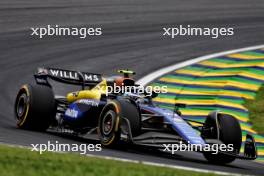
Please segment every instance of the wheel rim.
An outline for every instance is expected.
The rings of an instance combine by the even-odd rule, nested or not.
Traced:
[[[102,122],[103,122],[102,125],[103,123],[102,130],[104,135],[108,135],[112,132],[114,124],[115,113],[112,111],[108,111],[105,115]]]
[[[22,118],[26,111],[27,107],[27,98],[26,94],[22,94],[19,98],[17,102],[17,106],[16,110],[17,116],[19,120]]]

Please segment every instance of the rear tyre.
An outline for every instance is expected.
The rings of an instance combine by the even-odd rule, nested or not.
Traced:
[[[218,114],[219,130],[219,137],[222,142],[227,145],[230,144],[234,145],[233,146],[233,153],[238,154],[241,146],[242,136],[242,134],[239,122],[238,123],[237,119],[230,115],[226,114]],[[225,155],[221,153],[216,154],[208,153],[204,153],[204,156],[209,162],[217,164],[225,164],[233,162],[236,158],[235,156]],[[211,120],[209,120],[204,123],[207,124],[207,122],[211,124]]]
[[[32,85],[28,84],[22,86],[17,95],[15,102],[14,111],[15,109],[15,116],[17,120],[17,124],[18,128],[40,131],[44,131],[50,126],[52,122],[55,118],[56,112],[56,103],[54,98],[54,94],[51,88],[47,86],[41,85]]]

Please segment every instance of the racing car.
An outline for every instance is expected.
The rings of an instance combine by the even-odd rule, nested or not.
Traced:
[[[226,151],[220,151],[216,154],[211,151],[200,150],[209,162],[221,164],[229,163],[233,161],[237,158],[241,159],[252,160],[256,159],[257,155],[256,145],[254,139],[251,134],[247,134],[244,146],[244,153],[240,153],[242,138],[242,134],[239,122],[232,115],[223,113],[219,111],[214,111],[209,114],[204,123],[184,119],[181,115],[180,109],[187,105],[181,104],[175,104],[175,111],[162,108],[155,104],[152,100],[157,94],[148,95],[143,93],[107,93],[107,86],[112,86],[116,84],[120,86],[132,86],[137,87],[135,80],[130,76],[136,72],[128,70],[120,70],[121,75],[108,77],[93,73],[53,68],[39,68],[34,75],[36,84],[26,84],[21,87],[16,97],[14,109],[18,128],[30,130],[43,131],[50,129],[60,129],[71,130],[75,135],[92,134],[96,133],[101,144],[106,147],[112,147],[116,146],[121,142],[162,149],[166,146],[172,146],[175,144],[195,144],[203,146],[208,145],[232,144],[232,150]],[[53,87],[50,80],[72,85],[79,85],[81,90],[69,92],[63,96],[54,95]],[[194,126],[192,122],[198,123],[198,126]]]

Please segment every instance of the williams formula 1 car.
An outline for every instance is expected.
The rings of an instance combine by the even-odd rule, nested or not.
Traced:
[[[209,151],[200,150],[208,161],[216,163],[229,163],[233,161],[237,158],[242,159],[254,160],[257,156],[257,153],[254,139],[249,133],[247,135],[244,147],[244,153],[240,153],[241,144],[242,138],[240,125],[238,121],[230,115],[217,111],[210,113],[204,123],[197,122],[201,126],[193,126],[191,120],[181,118],[180,108],[186,105],[180,104],[175,104],[175,111],[161,108],[151,101],[157,94],[148,95],[141,93],[126,93],[128,92],[106,94],[107,86],[112,86],[115,84],[121,86],[132,86],[137,87],[134,80],[129,76],[135,72],[126,70],[121,70],[122,76],[103,77],[103,75],[84,72],[66,70],[54,68],[39,68],[38,71],[34,76],[36,84],[32,85],[28,84],[22,86],[17,95],[15,102],[15,113],[18,128],[31,130],[44,131],[48,129],[63,129],[72,131],[75,135],[92,134],[97,133],[100,141],[103,146],[112,147],[117,145],[121,142],[129,143],[162,149],[166,146],[166,148],[171,148],[176,144],[187,144],[191,145],[195,144],[203,146],[208,145],[232,144],[232,150],[226,151],[220,151],[216,154]],[[55,95],[50,80],[67,84],[78,85],[82,88],[78,91],[70,92],[64,96],[59,96]]]

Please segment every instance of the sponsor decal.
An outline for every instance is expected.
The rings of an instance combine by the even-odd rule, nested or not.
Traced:
[[[90,99],[81,99],[77,101],[79,102],[78,103],[84,104],[92,106],[94,106],[98,107],[99,105],[99,101],[95,101]]]
[[[76,80],[80,80],[78,72],[74,71],[70,71],[57,69],[49,69],[49,72],[52,76],[61,78],[66,79]],[[100,76],[96,74],[88,73],[81,73],[83,76],[85,81],[94,81],[96,82],[100,80]]]
[[[78,111],[77,111],[73,109],[67,109],[65,113],[65,115],[66,115],[73,118],[77,118],[78,116]]]

